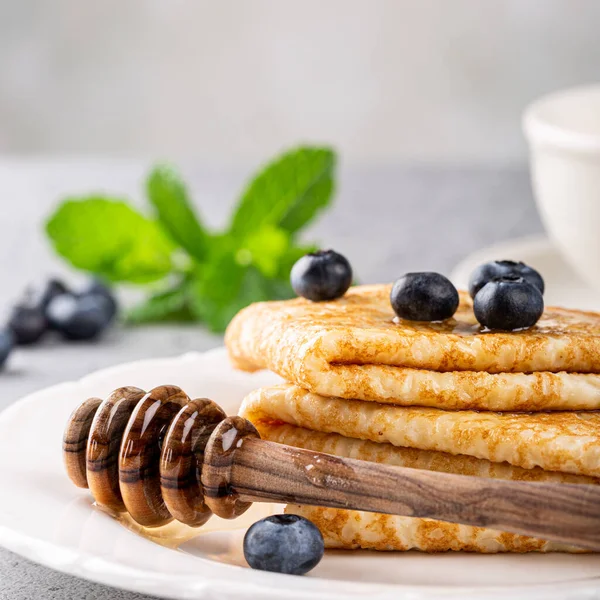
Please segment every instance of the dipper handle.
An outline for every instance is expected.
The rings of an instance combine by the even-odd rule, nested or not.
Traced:
[[[513,532],[600,551],[600,486],[501,480],[390,466],[335,456],[262,440],[252,423],[240,417],[228,417],[216,403],[207,399],[191,400],[178,386],[160,386],[147,393],[135,387],[118,388],[104,402],[95,397],[84,402],[71,414],[63,439],[63,453],[68,474],[75,485],[89,488],[98,503],[118,512],[128,511],[134,520],[147,527],[163,526],[174,518],[190,526],[201,526],[214,514],[229,519],[239,516],[255,501],[298,503],[434,519]]]
[[[250,437],[231,456],[228,484],[222,485],[221,490],[229,489],[240,504],[258,501],[288,502],[434,519],[516,533],[564,543],[600,552],[600,485],[513,481],[452,474],[402,467],[388,466],[370,462],[339,457],[261,440]],[[220,464],[219,455],[207,453],[203,473],[207,497],[217,490],[211,486],[215,464]]]

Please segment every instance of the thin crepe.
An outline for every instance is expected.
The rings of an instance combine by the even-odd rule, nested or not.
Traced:
[[[263,419],[254,422],[262,438],[274,442],[355,459],[385,464],[454,474],[523,481],[539,481],[580,484],[600,484],[600,479],[586,476],[544,470],[538,467],[527,469],[513,466],[505,462],[498,463],[465,455],[454,455],[443,452],[393,446],[389,443],[380,443],[347,437],[339,434],[314,431],[301,427]]]
[[[536,326],[525,332],[484,332],[475,319],[470,298],[464,292],[454,318],[440,323],[416,323],[395,319],[389,300],[389,285],[353,287],[343,298],[333,302],[314,303],[302,299],[254,304],[240,312],[231,323],[226,334],[226,345],[234,366],[246,370],[269,369],[301,387],[320,395],[410,406],[428,406],[454,410],[474,409],[504,411],[589,410],[600,409],[600,314],[549,307]]]
[[[251,393],[243,402],[240,413],[253,422],[270,421],[285,423],[320,432],[335,433],[351,438],[389,443],[395,446],[437,451],[455,455],[466,455],[499,463],[504,462],[526,469],[537,467],[550,471],[600,477],[600,412],[501,413],[468,411],[447,411],[431,408],[405,407],[319,396],[290,384],[261,388]]]

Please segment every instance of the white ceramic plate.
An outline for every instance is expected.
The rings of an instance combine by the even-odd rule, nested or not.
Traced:
[[[546,289],[544,296],[547,305],[555,305],[586,310],[600,310],[600,295],[587,284],[572,270],[546,236],[534,236],[500,243],[480,250],[470,255],[458,264],[451,276],[452,281],[460,288],[466,289],[470,275],[474,268],[483,263],[493,260],[511,260],[522,261],[537,269],[544,277]]]
[[[600,585],[600,555],[494,555],[351,552],[328,552],[319,566],[309,576],[297,577],[253,571],[246,566],[240,549],[244,530],[251,522],[279,508],[256,503],[245,516],[231,523],[214,518],[200,531],[174,525],[148,532],[116,520],[94,507],[88,492],[74,488],[63,471],[61,455],[62,429],[73,407],[89,396],[104,396],[118,386],[134,385],[147,389],[166,382],[179,385],[192,396],[210,396],[233,414],[246,392],[278,380],[268,372],[251,375],[235,372],[229,365],[223,349],[203,354],[190,354],[177,358],[141,361],[102,370],[79,381],[61,384],[24,398],[0,414],[0,543],[9,549],[52,568],[112,586],[172,598],[291,600],[303,598],[325,600],[361,598],[405,600],[455,598],[595,599]]]

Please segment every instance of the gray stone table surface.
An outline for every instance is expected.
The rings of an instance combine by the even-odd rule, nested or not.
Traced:
[[[358,168],[341,166],[338,177],[338,192],[334,206],[306,234],[307,239],[315,239],[348,255],[361,282],[390,281],[408,270],[436,270],[447,273],[466,254],[495,242],[542,231],[533,202],[525,167],[443,167],[410,165]],[[62,196],[102,190],[130,198],[143,207],[142,181],[149,163],[128,161],[86,160],[32,160],[0,159],[0,275],[0,309],[5,309],[28,282],[53,272],[74,277],[49,250],[42,233],[43,220]],[[31,349],[17,350],[0,376],[0,410],[26,394],[65,380],[75,379],[100,368],[145,357],[173,356],[192,350],[205,350],[222,344],[221,337],[207,333],[201,326],[162,326],[116,329],[96,344],[66,345],[51,340]],[[146,597],[94,584],[38,566],[0,548],[0,600],[53,599],[140,600]],[[223,225],[246,176],[252,168],[226,169],[187,165],[183,169],[198,207],[209,224],[216,227]],[[130,300],[131,292],[124,291],[125,302]]]

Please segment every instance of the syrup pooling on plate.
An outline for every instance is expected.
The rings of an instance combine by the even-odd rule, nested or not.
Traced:
[[[233,520],[221,519],[215,515],[201,527],[192,527],[175,520],[168,524],[160,527],[151,528],[140,525],[126,512],[118,513],[96,504],[99,510],[105,512],[118,522],[122,527],[156,544],[172,549],[195,554],[205,553],[211,547],[211,543],[206,541],[207,537],[211,539],[216,535],[234,534],[225,544],[221,541],[218,548],[213,548],[215,559],[232,564],[239,564],[239,559],[243,556],[241,546],[241,537],[236,532],[242,532],[258,520],[283,511],[283,505],[264,503],[255,503],[247,512],[238,518]]]

